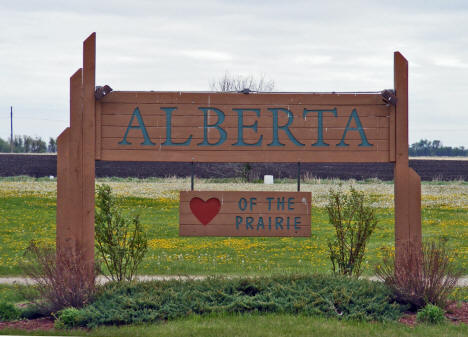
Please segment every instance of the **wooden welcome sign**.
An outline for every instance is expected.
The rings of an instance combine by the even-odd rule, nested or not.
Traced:
[[[70,126],[58,137],[57,182],[57,249],[84,254],[83,263],[92,267],[94,259],[94,218],[95,160],[122,161],[241,162],[392,162],[395,166],[395,233],[396,261],[410,250],[418,254],[421,250],[420,178],[408,165],[408,62],[399,52],[394,52],[394,91],[385,93],[264,93],[122,92],[97,89],[95,83],[96,37],[94,33],[83,43],[83,67],[70,78]],[[303,202],[303,197],[310,205],[310,194],[226,192],[195,192],[181,194],[181,235],[310,235],[310,211]],[[291,209],[274,209],[274,199],[287,202],[291,197]]]
[[[179,234],[183,236],[298,236],[306,237],[310,236],[311,202],[311,192],[264,192],[210,191],[181,191],[180,196],[179,216],[180,226]]]
[[[394,160],[394,132],[392,128],[395,110],[394,106],[386,105],[380,94],[350,95],[346,94],[260,93],[256,94],[218,93],[148,92],[150,93],[112,92],[97,103],[97,159],[101,160],[231,162],[344,162],[352,161],[371,162],[388,162]]]

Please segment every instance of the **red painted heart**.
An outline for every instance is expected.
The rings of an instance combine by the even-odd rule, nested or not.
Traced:
[[[204,225],[206,225],[220,212],[221,204],[219,200],[215,198],[209,198],[206,202],[199,198],[197,197],[191,199],[190,204],[190,208],[195,217]]]

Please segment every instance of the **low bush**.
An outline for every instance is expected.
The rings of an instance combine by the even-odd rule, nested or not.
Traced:
[[[435,305],[428,304],[422,309],[418,311],[417,316],[417,320],[424,323],[437,324],[441,324],[441,323],[445,322],[445,311],[441,308]]]
[[[34,291],[29,298],[27,293],[22,294],[34,304],[31,307],[31,316],[34,312],[44,314],[54,312],[69,307],[76,307],[78,308],[90,303],[95,291],[95,274],[90,277],[88,266],[84,266],[81,262],[82,254],[77,253],[73,254],[67,254],[64,252],[56,252],[55,248],[43,246],[32,240],[27,248],[25,256],[27,262],[22,266],[26,275],[34,281]]]
[[[404,254],[399,258],[400,267],[395,269],[395,256],[389,253],[384,259],[382,264],[377,266],[376,271],[377,276],[391,289],[399,302],[409,304],[413,310],[422,308],[428,304],[433,304],[445,308],[452,292],[463,272],[454,266],[455,255],[447,249],[445,242],[428,242],[423,244],[422,254],[415,256],[411,252],[413,250],[408,249],[409,254]],[[419,268],[415,267],[418,265],[422,266]]]
[[[350,276],[359,276],[361,272],[361,266],[368,242],[377,225],[377,220],[374,209],[368,206],[368,202],[363,192],[356,191],[352,186],[348,193],[342,191],[341,187],[337,190],[329,190],[328,203],[326,207],[330,223],[335,227],[335,238],[328,241],[329,255],[332,265],[334,273]]]
[[[56,319],[54,323],[55,328],[60,329],[69,328],[73,328],[78,327],[83,324],[83,312],[75,308],[66,308],[60,311],[55,314]]]
[[[116,203],[116,200],[109,185],[104,184],[97,187],[97,192],[95,216],[95,232],[97,253],[103,261],[112,281],[131,281],[134,277],[143,258],[146,253],[148,247],[146,234],[141,224],[138,216],[131,217],[123,215]]]
[[[0,302],[0,321],[5,321],[16,320],[20,318],[21,318],[21,312],[14,304],[6,302]]]
[[[169,320],[193,314],[228,313],[288,313],[373,321],[396,320],[404,308],[393,302],[391,293],[383,284],[362,280],[322,275],[315,276],[285,276],[266,278],[240,279],[211,278],[204,280],[181,280],[138,283],[114,283],[103,286],[93,303],[80,310],[78,325],[88,327],[155,322]],[[72,319],[71,323],[61,318],[65,326],[74,327],[78,320]]]

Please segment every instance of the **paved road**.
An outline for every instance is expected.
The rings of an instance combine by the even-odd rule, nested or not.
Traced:
[[[160,280],[158,281],[167,280],[201,280],[206,278],[206,276],[195,275],[191,276],[164,275],[163,275],[141,275],[136,277],[139,281],[143,281]],[[33,282],[31,279],[22,277],[0,277],[0,284],[32,284]],[[459,279],[457,285],[461,287],[468,287],[468,275],[467,275]],[[104,276],[99,276],[96,283],[103,284],[109,281]],[[378,281],[378,277],[373,276],[368,278],[373,281]]]

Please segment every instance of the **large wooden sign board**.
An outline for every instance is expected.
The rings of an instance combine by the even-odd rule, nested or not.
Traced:
[[[151,92],[147,93],[112,92],[97,103],[98,118],[96,125],[98,136],[96,157],[101,160],[109,160],[229,162],[340,162],[356,161],[367,162],[388,162],[395,159],[392,121],[395,117],[395,107],[384,103],[380,94],[367,94],[359,95],[341,94],[265,93],[258,94],[218,93]]]
[[[181,92],[112,92],[102,98],[95,96],[96,37],[94,33],[83,43],[83,67],[70,78],[70,126],[58,137],[57,236],[57,249],[78,252],[84,256],[83,263],[92,266],[94,259],[94,206],[95,160],[136,161],[229,162],[391,162],[395,164],[395,241],[397,262],[409,249],[418,254],[421,250],[420,178],[408,165],[408,62],[398,51],[394,55],[394,104],[385,103],[380,93],[253,93],[249,94],[206,92],[201,93]]]
[[[264,236],[268,237],[279,236],[299,236],[306,237],[310,236],[311,218],[311,192],[265,192],[209,191],[180,191],[179,219],[180,223],[179,232],[180,236]]]

